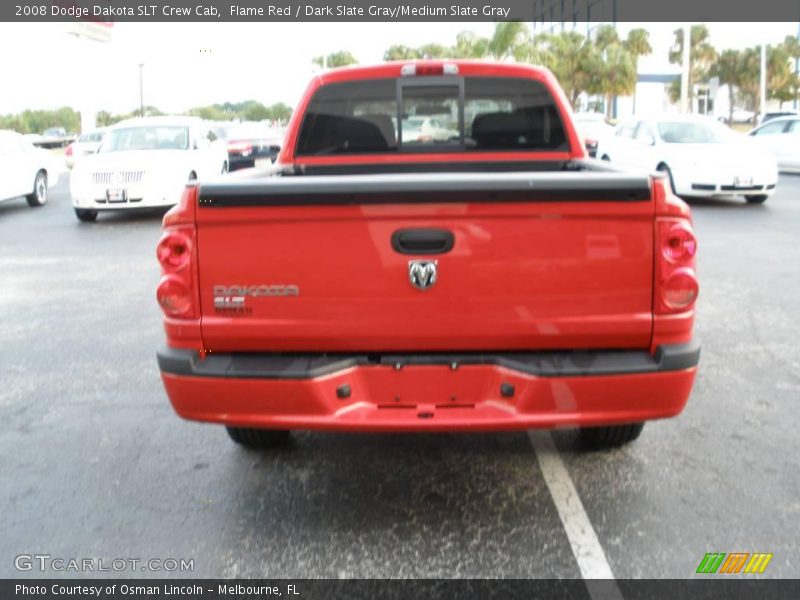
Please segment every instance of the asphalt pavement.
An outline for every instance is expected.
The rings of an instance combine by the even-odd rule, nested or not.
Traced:
[[[162,389],[154,354],[163,337],[154,291],[160,275],[154,252],[163,213],[102,215],[96,224],[80,224],[72,214],[66,178],[61,179],[44,208],[32,209],[21,199],[0,203],[0,495],[0,577],[41,576],[39,570],[17,571],[14,557],[39,553],[62,558],[193,559],[192,573],[122,570],[122,576],[365,577],[579,577],[582,570],[528,434],[367,435],[298,433],[287,450],[248,452],[230,442],[222,427],[185,422],[174,414]],[[700,295],[696,330],[704,346],[697,383],[685,412],[677,419],[647,424],[640,440],[622,449],[588,454],[579,450],[571,430],[551,434],[558,452],[614,577],[690,578],[706,552],[773,552],[765,577],[800,576],[797,533],[800,529],[800,437],[800,355],[797,351],[800,293],[800,177],[782,176],[775,196],[760,207],[734,200],[692,201],[699,244]],[[46,576],[80,576],[48,570]]]

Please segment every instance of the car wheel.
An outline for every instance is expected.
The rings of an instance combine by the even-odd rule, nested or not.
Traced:
[[[609,156],[610,155],[604,154],[601,158],[601,160],[605,161],[609,161],[611,160]]]
[[[193,172],[190,172],[188,179],[189,182],[192,182],[197,180],[197,176],[196,172],[192,171]]]
[[[290,432],[287,430],[272,430],[234,427],[225,427],[230,438],[237,444],[250,448],[271,448],[286,445],[290,437]]]
[[[584,447],[592,450],[618,447],[633,441],[639,437],[645,424],[640,422],[630,424],[609,426],[581,428],[579,431],[580,439]]]
[[[95,222],[98,216],[98,212],[93,210],[81,209],[76,208],[74,210],[77,217],[79,221],[84,222]]]
[[[228,163],[227,161],[223,163],[221,171],[221,175],[222,173],[223,175],[227,173],[229,169]]]
[[[34,207],[39,207],[46,204],[48,196],[48,192],[47,175],[45,171],[41,170],[36,175],[32,193],[26,196],[29,206]]]
[[[768,196],[766,195],[749,195],[745,197],[747,204],[763,204],[767,200]]]
[[[667,165],[662,164],[657,167],[657,171],[660,172],[665,173],[669,182],[670,188],[673,194],[676,194],[673,177],[672,176],[671,171]]]

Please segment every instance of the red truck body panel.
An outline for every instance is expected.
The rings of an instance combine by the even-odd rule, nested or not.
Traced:
[[[683,410],[694,380],[699,349],[692,339],[696,283],[689,207],[670,193],[662,178],[651,176],[641,198],[564,193],[541,201],[464,192],[463,197],[415,201],[413,194],[377,202],[368,193],[331,203],[253,202],[253,193],[226,206],[216,205],[203,184],[188,187],[180,204],[164,217],[165,236],[158,248],[164,274],[158,297],[166,314],[167,349],[159,353],[163,382],[175,410],[184,418],[255,428],[385,431],[493,430],[628,423],[673,416]],[[533,80],[544,84],[555,100],[569,145],[569,151],[375,154],[300,156],[296,151],[303,118],[314,94],[323,86],[342,82],[398,77],[405,62],[336,70],[315,78],[293,114],[278,164],[323,187],[324,176],[302,176],[312,168],[377,168],[427,164],[429,172],[461,165],[470,172],[498,163],[577,165],[578,170],[563,175],[581,179],[580,169],[609,169],[587,161],[564,94],[548,70],[530,66],[447,60],[458,66],[458,76],[500,76]],[[432,255],[398,252],[392,237],[402,230],[450,231],[454,242],[448,252]],[[274,360],[325,360],[339,356],[348,364],[325,372],[270,371]],[[408,283],[411,260],[437,261],[437,285],[421,291]],[[241,308],[219,309],[236,291],[251,287],[268,291],[241,295]],[[540,365],[529,369],[514,362],[523,355]],[[251,361],[254,371],[239,371],[237,360]],[[661,360],[675,351],[682,355],[677,360]],[[531,174],[529,188],[543,181]],[[395,367],[386,356],[400,356]],[[442,354],[455,353],[452,363]]]
[[[629,348],[649,346],[652,328],[653,235],[652,203],[594,203],[589,207],[574,203],[484,205],[456,204],[358,206],[229,208],[222,211],[201,211],[198,215],[198,244],[203,250],[200,279],[204,348],[216,352],[253,351],[387,351],[510,350],[566,348]],[[431,290],[419,291],[408,284],[408,255],[396,253],[391,244],[392,233],[405,228],[440,228],[455,233],[455,247],[438,258],[439,280]],[[214,286],[241,282],[297,285],[299,296],[248,298],[249,314],[220,314],[214,310]]]

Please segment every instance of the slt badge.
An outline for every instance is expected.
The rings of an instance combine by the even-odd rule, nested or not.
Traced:
[[[408,264],[408,274],[411,285],[423,291],[428,289],[436,283],[438,267],[438,261],[420,260],[410,260]]]

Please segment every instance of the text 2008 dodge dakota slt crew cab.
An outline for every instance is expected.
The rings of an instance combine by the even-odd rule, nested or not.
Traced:
[[[524,65],[426,61],[334,70],[314,78],[293,116],[274,172],[243,173],[187,187],[179,204],[166,215],[157,254],[164,274],[156,294],[165,315],[167,343],[157,354],[163,381],[175,410],[184,418],[225,424],[233,440],[252,447],[281,443],[292,429],[363,431],[436,431],[501,430],[577,426],[591,446],[616,445],[637,438],[645,420],[676,416],[687,403],[700,356],[692,333],[697,284],[694,261],[696,246],[688,208],[659,176],[621,171],[586,158],[564,94],[548,70]]]

